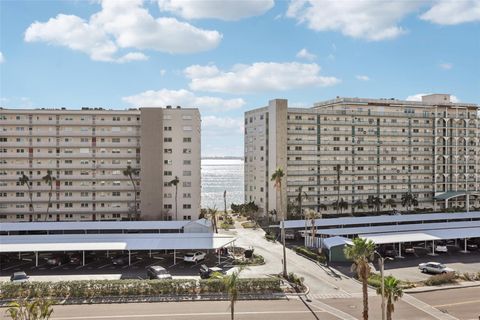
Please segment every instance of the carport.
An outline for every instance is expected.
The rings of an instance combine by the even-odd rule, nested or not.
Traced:
[[[82,264],[85,265],[85,251],[112,251],[119,250],[128,252],[130,266],[131,262],[131,251],[170,250],[174,250],[174,261],[176,261],[176,254],[177,250],[213,250],[225,247],[232,243],[237,239],[231,236],[208,233],[169,233],[165,234],[89,234],[85,235],[77,234],[35,235],[2,236],[0,244],[0,253],[10,253],[35,252],[35,265],[38,266],[38,256],[39,252],[51,252],[74,251],[82,252]]]
[[[379,233],[369,234],[361,234],[360,237],[372,241],[376,244],[394,244],[398,243],[399,250],[398,251],[401,258],[401,244],[407,242],[428,241],[432,241],[432,250],[431,255],[435,255],[435,241],[458,239],[464,239],[464,248],[463,252],[467,253],[467,240],[470,238],[480,237],[480,227],[474,227],[470,228],[459,228],[443,229],[406,232]]]

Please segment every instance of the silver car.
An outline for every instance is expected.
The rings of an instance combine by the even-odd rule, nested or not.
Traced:
[[[426,262],[428,263],[423,263],[419,264],[419,268],[422,272],[427,273],[442,274],[452,272],[454,272],[454,270],[445,266],[446,265],[436,262]]]

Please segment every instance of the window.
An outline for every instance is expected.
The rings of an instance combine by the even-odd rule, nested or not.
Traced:
[[[182,118],[184,120],[192,120],[192,116],[190,115],[183,115]]]
[[[170,148],[168,149],[164,149],[164,153],[168,154],[172,154],[173,150]]]
[[[164,164],[169,165],[170,165],[174,162],[171,160],[164,160]]]
[[[183,140],[183,142],[188,143],[192,141],[193,140],[189,137],[184,137]]]
[[[183,165],[191,165],[191,160],[183,160]]]
[[[172,138],[170,137],[164,137],[164,142],[172,142]]]
[[[191,187],[191,182],[185,181],[182,183],[183,188],[184,187]]]
[[[121,193],[118,191],[113,191],[112,194],[112,196],[117,197],[119,197]]]
[[[183,209],[191,209],[191,204],[183,204]]]
[[[172,204],[164,204],[164,209],[172,209],[173,208]]]
[[[183,129],[183,131],[192,131],[192,127],[190,126],[184,126]]]
[[[191,171],[183,171],[183,176],[191,176]]]
[[[164,176],[172,176],[172,171],[164,171]]]
[[[184,148],[183,150],[183,154],[191,154],[191,149],[189,148]]]
[[[165,126],[164,129],[164,131],[172,131],[172,127],[170,126]]]
[[[112,138],[112,143],[120,143],[120,138]]]

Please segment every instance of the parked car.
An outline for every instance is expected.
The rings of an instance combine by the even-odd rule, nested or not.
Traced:
[[[10,280],[11,282],[16,283],[22,283],[28,281],[29,278],[24,271],[20,271],[22,272],[16,272],[11,275]]]
[[[149,279],[172,279],[172,277],[164,267],[156,265],[152,266],[147,267],[147,275]]]
[[[54,255],[48,258],[47,259],[47,264],[50,265],[55,266],[59,266],[70,262],[70,258],[66,255],[62,254],[58,255]]]
[[[386,247],[384,251],[384,255],[385,257],[389,257],[393,258],[397,256],[398,254],[397,255],[397,250],[395,248],[391,247]]]
[[[197,251],[195,252],[190,252],[185,254],[183,259],[185,263],[186,262],[191,262],[196,263],[205,259],[206,255],[206,253],[205,252]]]
[[[117,255],[112,257],[112,264],[117,265],[124,265],[128,264],[129,260],[129,256],[127,255]]]
[[[81,253],[74,253],[69,256],[70,260],[70,263],[75,264],[82,264],[83,262],[83,254]],[[85,252],[85,263],[91,262],[91,261],[95,259],[95,255],[89,252]]]
[[[435,249],[436,252],[445,253],[449,252],[448,251],[447,245],[443,243],[439,243],[441,244],[436,244]]]
[[[288,240],[294,240],[295,238],[295,232],[290,230],[289,231],[285,231],[285,239]]]
[[[223,269],[222,269],[218,267],[208,267],[205,265],[201,265],[199,272],[201,279],[207,279],[211,277],[211,276],[214,272],[218,272],[223,273]]]
[[[474,251],[478,250],[478,244],[469,242],[467,242],[467,250]]]
[[[414,249],[413,245],[406,245],[404,248],[405,255],[406,254],[415,254],[415,247]]]
[[[429,262],[425,263],[422,263],[418,266],[421,271],[425,273],[443,274],[445,273],[454,272],[454,270],[445,266],[446,265],[436,262]]]

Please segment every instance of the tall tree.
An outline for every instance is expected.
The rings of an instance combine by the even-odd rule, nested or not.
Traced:
[[[392,276],[389,276],[384,279],[384,296],[387,301],[386,310],[387,320],[392,320],[392,314],[394,311],[394,303],[403,296],[403,291],[400,285],[400,281]],[[377,290],[377,294],[382,295],[381,288],[380,286]]]
[[[244,267],[240,267],[238,270],[233,272],[229,275],[218,275],[219,278],[222,279],[224,285],[230,301],[231,320],[234,320],[235,316],[235,305],[238,299],[239,289],[238,290],[240,279],[240,274],[244,269]]]
[[[20,176],[18,181],[19,181],[21,185],[25,185],[27,187],[29,196],[29,204],[30,210],[32,213],[32,215],[34,215],[33,196],[32,192],[32,188],[31,183],[29,177],[22,173],[22,176]]]
[[[298,206],[297,213],[299,218],[302,218],[303,216],[302,201],[303,199],[308,200],[308,194],[302,190],[304,186],[299,186],[299,191],[296,198]]]
[[[362,200],[360,199],[358,199],[358,201],[357,199],[353,205],[353,207],[355,207],[360,210],[362,210],[364,206],[364,204]]]
[[[283,169],[279,166],[274,172],[271,177],[271,181],[274,181],[274,187],[276,188],[277,194],[279,197],[280,203],[280,207],[277,211],[280,213],[281,221],[281,237],[283,248],[283,278],[287,278],[288,274],[287,273],[286,250],[285,239],[285,230],[284,225],[285,217],[285,213],[283,209],[283,203],[282,190],[281,192],[282,186],[282,180],[285,175]]]
[[[387,201],[386,199],[385,204],[389,206],[390,209],[392,209],[396,204],[395,200],[391,198],[387,199]]]
[[[321,214],[316,212],[312,210],[310,210],[306,212],[305,217],[306,220],[310,220],[311,234],[312,239],[315,239],[316,235],[316,224],[315,220],[318,218],[321,218]],[[304,236],[306,239],[307,234],[306,233],[306,231]]]
[[[211,220],[213,228],[215,233],[218,233],[217,218],[218,211],[215,206],[212,208],[208,208],[208,214],[207,214],[209,219]]]
[[[378,196],[374,196],[376,197],[373,197],[373,202],[374,206],[376,209],[377,213],[379,213],[381,208],[382,203],[382,199]]]
[[[348,208],[348,204],[343,198],[339,198],[341,199],[336,201],[333,204],[333,205],[337,210],[337,214],[339,210],[341,215],[343,213],[343,209],[347,209]]]
[[[46,221],[49,215],[49,210],[52,205],[51,201],[53,190],[53,185],[56,180],[56,179],[52,174],[52,170],[48,169],[46,175],[42,177],[42,179],[46,184],[50,186],[47,209],[46,213],[45,220]]]
[[[408,211],[410,211],[412,206],[416,207],[417,205],[418,207],[418,201],[417,196],[410,192],[405,192],[407,193],[402,194],[401,201],[401,203],[404,208],[406,207]]]
[[[373,211],[373,210],[375,206],[374,201],[375,203],[375,196],[371,195],[369,195],[366,201],[367,203],[367,207]]]
[[[375,244],[370,240],[359,238],[353,238],[353,245],[347,245],[344,249],[345,256],[353,261],[352,271],[356,271],[359,278],[362,283],[363,303],[363,319],[368,320],[368,286],[367,282],[370,274],[370,270],[369,261],[373,259],[375,248]]]
[[[139,173],[139,169],[133,168],[129,165],[128,165],[124,171],[123,169],[123,175],[129,178],[134,190],[134,211],[135,219],[137,220],[139,219],[137,203],[137,186],[134,180],[134,176],[137,176]],[[129,220],[132,220],[129,212]]]
[[[178,220],[178,185],[180,181],[178,177],[176,175],[174,179],[170,181],[170,184],[174,186],[175,188],[175,220]]]
[[[226,200],[227,192],[225,189],[223,194],[224,204],[224,215],[226,219],[227,216],[227,202]]]

